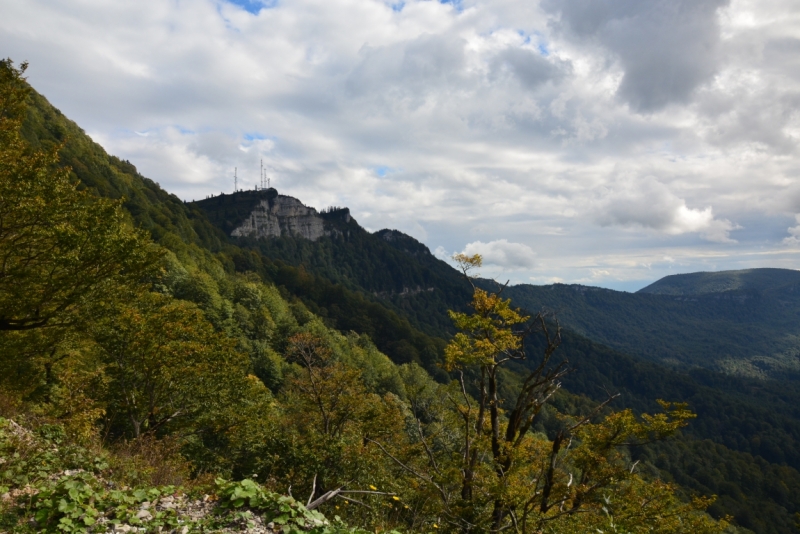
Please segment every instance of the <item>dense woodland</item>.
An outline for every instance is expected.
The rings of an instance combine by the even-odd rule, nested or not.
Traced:
[[[134,525],[151,531],[235,529],[270,522],[274,531],[645,532],[735,532],[741,525],[757,532],[791,532],[800,503],[800,434],[793,393],[769,382],[713,372],[671,369],[606,348],[559,326],[556,315],[517,310],[494,289],[471,285],[480,257],[459,257],[462,273],[433,258],[423,245],[394,231],[371,234],[331,212],[331,224],[347,224],[349,233],[312,243],[289,238],[261,241],[228,238],[227,229],[253,199],[230,194],[188,205],[137,173],[133,164],[110,156],[27,85],[22,68],[7,60],[0,65],[0,395],[0,531],[107,531],[111,524]],[[194,519],[169,502],[206,502],[209,513]],[[403,297],[403,287],[436,288]]]

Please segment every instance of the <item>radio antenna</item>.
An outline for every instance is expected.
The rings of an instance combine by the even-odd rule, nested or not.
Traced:
[[[235,166],[234,177],[234,192],[237,192],[238,190],[238,184],[237,169]]]

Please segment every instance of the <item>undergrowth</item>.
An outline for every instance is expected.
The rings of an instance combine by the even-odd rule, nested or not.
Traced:
[[[127,525],[139,532],[204,532],[245,530],[259,523],[277,533],[290,534],[305,532],[316,534],[368,534],[363,530],[348,527],[337,517],[330,521],[317,510],[309,510],[294,498],[269,491],[253,480],[231,481],[219,477],[212,482],[192,481],[182,485],[147,485],[147,481],[167,479],[170,466],[182,475],[189,470],[180,465],[170,444],[145,442],[113,452],[99,448],[69,443],[62,427],[56,424],[43,424],[32,430],[0,416],[0,531],[20,533],[47,532],[108,532],[121,525]],[[156,456],[169,451],[165,459]]]

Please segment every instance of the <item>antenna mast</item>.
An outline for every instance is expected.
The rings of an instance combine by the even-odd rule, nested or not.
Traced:
[[[237,192],[238,190],[238,184],[237,169],[235,166],[234,179],[235,188],[234,186],[234,192]]]

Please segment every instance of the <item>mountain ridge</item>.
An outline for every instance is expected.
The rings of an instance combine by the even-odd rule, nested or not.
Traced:
[[[724,272],[723,276],[728,280],[750,276],[748,283],[718,285],[719,291],[710,292],[706,283],[695,289],[690,282],[708,280],[708,276],[680,275],[676,278],[666,278],[663,284],[654,283],[649,291],[630,293],[588,286],[557,284],[542,286],[523,284],[507,287],[503,293],[518,306],[531,310],[545,309],[555,312],[564,325],[592,339],[621,351],[674,367],[704,367],[722,372],[764,378],[800,380],[800,273],[791,270],[767,269],[762,272],[756,270]],[[677,282],[682,289],[680,295],[671,289]]]
[[[753,269],[689,273],[672,275],[668,275],[641,289],[635,293],[659,294],[676,296],[685,295],[702,295],[712,293],[724,293],[734,291],[759,292],[781,290],[800,291],[800,271],[791,269],[771,268],[751,268]]]

